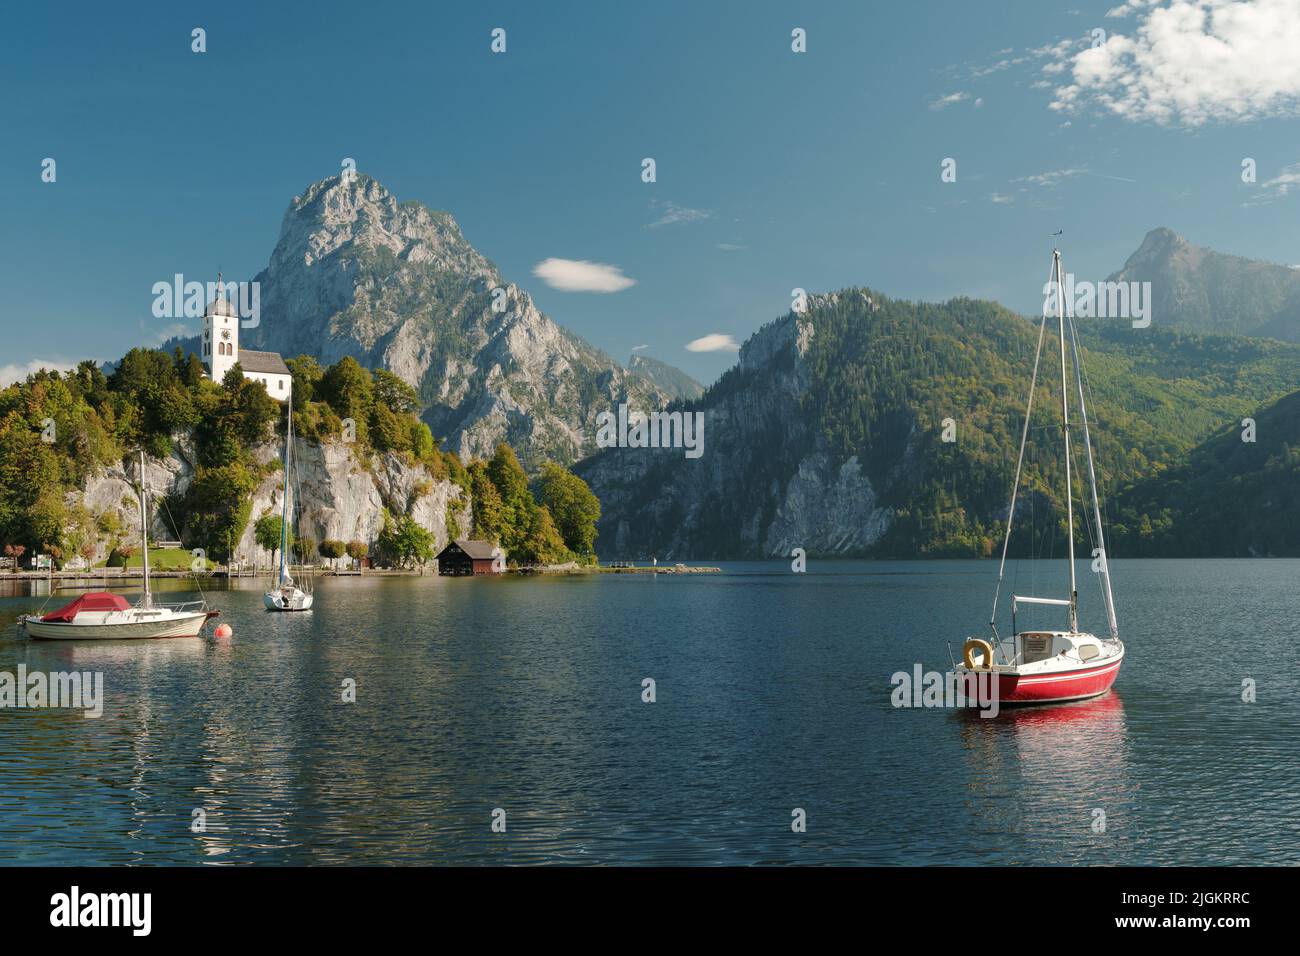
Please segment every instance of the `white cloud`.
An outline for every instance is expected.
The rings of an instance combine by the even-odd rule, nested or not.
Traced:
[[[1107,18],[1127,17],[1132,15],[1142,8],[1152,6],[1158,0],[1126,0],[1128,1],[1108,10],[1105,15]]]
[[[687,224],[711,218],[713,214],[710,210],[696,209],[682,205],[673,201],[653,200],[651,204],[652,209],[659,211],[659,218],[647,224],[647,228],[657,228],[665,226]]]
[[[648,344],[641,344],[633,347],[631,350],[633,352],[644,350],[648,348]]]
[[[28,376],[42,370],[66,372],[76,368],[77,363],[58,360],[33,360],[26,363],[15,363],[0,365],[0,389],[16,382],[25,381]]]
[[[1014,196],[1000,193],[996,191],[990,194],[989,199],[996,204],[1009,204],[1014,202]]]
[[[1046,188],[1054,188],[1062,182],[1077,176],[1086,176],[1122,182],[1137,183],[1136,179],[1116,175],[1093,172],[1085,167],[1071,167],[1013,179],[1011,182]],[[1065,126],[1069,125],[1068,121],[1060,125]]]
[[[548,258],[537,264],[532,272],[550,287],[564,291],[579,292],[611,293],[621,291],[635,284],[635,280],[624,275],[621,267],[588,261],[557,258]]]
[[[969,97],[969,93],[960,91],[942,97],[930,103],[929,109],[933,111],[939,111],[964,100]]]
[[[712,333],[687,343],[686,349],[693,352],[738,351],[740,347],[730,334]]]
[[[1114,33],[1099,45],[1076,52],[1063,51],[1051,65],[1059,72],[1069,69],[1072,82],[1057,88],[1051,107],[1057,110],[1079,110],[1090,104],[1130,121],[1194,127],[1210,122],[1243,122],[1267,117],[1296,115],[1300,108],[1300,5],[1296,0],[1131,0],[1109,11],[1111,17],[1137,17],[1132,36]]]
[[[740,244],[728,242],[718,243],[717,249],[724,251],[742,251],[748,248],[747,246]]]
[[[1086,168],[1078,167],[1073,167],[1049,171],[1042,173],[1013,179],[1012,182],[1049,188],[1053,188],[1064,180],[1089,173]]]
[[[1300,192],[1300,162],[1283,168],[1279,175],[1260,184],[1258,193],[1244,204],[1250,206],[1265,205],[1277,199],[1284,197],[1293,192]]]

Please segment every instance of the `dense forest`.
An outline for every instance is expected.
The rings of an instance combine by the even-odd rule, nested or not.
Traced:
[[[857,454],[897,517],[876,550],[881,555],[981,556],[1000,547],[1039,327],[990,303],[965,299],[936,304],[902,302],[865,290],[816,304],[816,331],[808,357],[811,381],[803,411],[819,423],[820,437],[838,457]],[[1162,495],[1166,470],[1179,465],[1200,441],[1247,416],[1300,383],[1300,349],[1268,340],[1196,334],[1161,328],[1133,329],[1129,323],[1088,320],[1077,325],[1100,489],[1105,500],[1111,553],[1179,553],[1175,537],[1163,537],[1159,529],[1172,521],[1181,504]],[[1013,543],[1015,554],[1064,553],[1065,529],[1058,337],[1049,321],[1031,423]],[[1086,492],[1086,469],[1077,398],[1070,394],[1075,501]],[[1287,456],[1275,443],[1284,429],[1269,428],[1270,443],[1255,453]],[[1076,511],[1076,541],[1080,548],[1093,546]],[[1149,492],[1140,500],[1129,491],[1140,482]],[[954,423],[945,441],[944,419]]]
[[[938,304],[895,300],[870,289],[854,288],[809,297],[806,313],[778,318],[746,342],[740,362],[683,409],[702,412],[708,425],[708,461],[696,464],[667,453],[652,458],[624,449],[608,449],[579,466],[605,505],[605,532],[630,553],[726,558],[785,555],[796,545],[812,554],[901,558],[992,556],[1001,546],[1041,323],[989,302],[960,298]],[[1184,531],[1218,494],[1234,502],[1244,486],[1274,501],[1300,485],[1291,447],[1300,447],[1300,429],[1279,414],[1259,412],[1300,385],[1300,347],[1268,339],[1203,334],[1157,325],[1135,330],[1130,322],[1090,319],[1076,323],[1109,554],[1114,555],[1249,552],[1243,532],[1217,545],[1210,530]],[[1061,556],[1066,550],[1059,338],[1051,321],[1046,330],[1010,552],[1013,556]],[[1087,490],[1087,466],[1071,358],[1069,366],[1074,501],[1079,504]],[[1259,416],[1258,441],[1242,449],[1230,446],[1243,418]],[[1089,555],[1096,544],[1076,507],[1076,553]],[[1278,554],[1284,532],[1279,525],[1264,548]],[[1204,452],[1193,452],[1216,435],[1227,436]],[[1286,553],[1300,553],[1300,537],[1294,535]]]
[[[153,459],[167,457],[176,441],[184,442],[195,472],[184,493],[163,501],[186,547],[203,547],[210,557],[223,562],[251,519],[252,492],[280,463],[260,464],[254,449],[284,433],[283,407],[235,366],[219,384],[206,378],[201,361],[191,353],[133,349],[107,374],[90,360],[67,373],[41,371],[0,391],[0,542],[10,555],[45,553],[61,565],[76,555],[89,560],[105,541],[115,557],[129,551],[134,529],[121,527],[115,512],[91,514],[75,495],[92,475],[143,448]],[[366,370],[348,356],[328,368],[305,355],[287,362],[292,373],[295,432],[307,442],[347,440],[364,467],[375,453],[392,453],[463,489],[474,503],[474,534],[503,545],[512,563],[594,560],[594,525],[600,507],[584,484],[560,466],[545,465],[531,486],[510,449],[502,445],[490,461],[463,464],[453,452],[443,450],[418,413],[416,389],[386,370]],[[405,514],[387,514],[372,556],[391,564],[420,563],[432,556],[432,536]],[[320,556],[336,559],[335,542],[320,542]]]
[[[1176,555],[1190,557],[1216,556],[1247,557],[1300,555],[1300,394],[1291,394],[1241,421],[1236,421],[1196,448],[1177,465],[1126,487],[1116,501],[1116,553],[1135,556]]]

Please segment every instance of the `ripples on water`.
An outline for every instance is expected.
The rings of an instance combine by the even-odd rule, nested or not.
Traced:
[[[65,711],[0,710],[0,859],[29,864],[151,863],[1026,864],[1300,863],[1300,653],[1297,649],[1298,561],[1115,561],[1118,611],[1129,651],[1115,694],[1064,707],[1008,711],[994,721],[946,710],[894,709],[889,702],[892,672],[949,667],[945,642],[984,632],[995,566],[986,562],[813,562],[807,575],[791,574],[786,563],[728,565],[725,574],[666,577],[615,575],[541,579],[338,578],[322,580],[311,615],[267,614],[256,581],[212,595],[235,637],[132,643],[49,643],[17,640],[13,620],[46,599],[0,595],[0,670],[102,670],[108,699],[100,720]],[[657,680],[657,704],[641,703],[643,677]],[[808,833],[789,830],[794,807],[807,810]],[[1258,702],[1240,701],[1244,677],[1258,681]],[[490,832],[495,807],[507,810],[508,833]],[[357,681],[357,703],[340,703],[345,678]],[[193,810],[206,811],[207,832],[191,832]],[[1093,832],[1094,810],[1106,812],[1106,832]]]

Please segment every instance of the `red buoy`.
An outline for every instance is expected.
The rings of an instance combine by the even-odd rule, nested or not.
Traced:
[[[231,638],[233,631],[230,625],[224,623],[219,625],[218,625],[214,632],[216,637],[220,639]]]

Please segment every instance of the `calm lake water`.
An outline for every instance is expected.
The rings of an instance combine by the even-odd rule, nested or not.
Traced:
[[[810,562],[807,574],[792,574],[786,562],[732,564],[713,576],[604,575],[538,579],[329,578],[318,581],[315,611],[307,615],[268,614],[261,608],[262,581],[210,593],[235,636],[158,642],[52,643],[17,639],[13,619],[41,607],[46,597],[0,590],[0,671],[102,671],[107,699],[101,719],[55,710],[0,710],[0,861],[27,864],[537,864],[1298,864],[1300,853],[1300,561],[1114,561],[1117,606],[1129,653],[1113,694],[1091,703],[1005,712],[995,720],[943,709],[895,709],[889,702],[893,672],[950,667],[946,642],[985,632],[996,565],[989,562]],[[1016,590],[1055,596],[1065,566],[1022,563]],[[1080,562],[1084,624],[1101,628],[1097,588]],[[792,808],[807,811],[807,833],[791,832]],[[493,808],[506,810],[507,833],[491,832]],[[644,677],[657,681],[657,702],[641,702]],[[1257,681],[1257,702],[1242,702],[1242,679]],[[342,682],[356,680],[356,703],[342,703]],[[206,812],[206,833],[190,829],[195,809]]]

